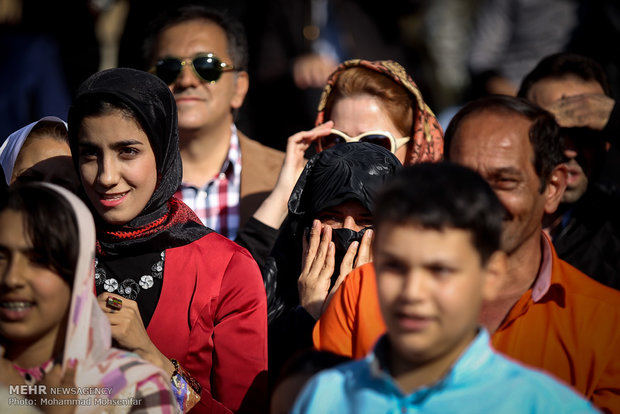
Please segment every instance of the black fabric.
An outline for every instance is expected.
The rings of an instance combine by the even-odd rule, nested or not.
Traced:
[[[253,217],[251,217],[248,221],[239,231],[234,241],[241,246],[247,249],[258,264],[260,268],[264,268],[266,260],[272,250],[280,230],[273,228],[261,222]]]
[[[275,383],[280,376],[282,369],[290,357],[298,351],[309,349],[313,348],[312,335],[312,331],[316,321],[303,307],[299,306],[295,308],[287,310],[286,313],[269,324],[268,332],[269,342],[268,350],[269,372],[269,385],[272,390]]]
[[[310,159],[296,184],[288,203],[289,213],[280,230],[280,234],[273,249],[262,270],[267,293],[269,326],[269,375],[271,384],[275,380],[282,366],[296,351],[311,346],[311,332],[316,321],[299,303],[297,284],[301,272],[302,248],[304,233],[318,213],[327,208],[336,206],[350,200],[357,200],[370,211],[376,194],[385,182],[401,168],[401,164],[391,152],[374,144],[357,142],[338,145],[320,153]],[[336,257],[337,261],[335,269],[339,269],[341,259],[351,242],[361,240],[364,231],[357,232],[347,229],[334,229],[332,239],[337,245]]]
[[[335,246],[335,262],[338,266],[336,268],[334,273],[331,278],[330,289],[335,283],[339,275],[339,266],[351,244],[356,241],[361,243],[362,238],[366,230],[371,227],[366,227],[358,232],[346,228],[332,229],[332,240]]]
[[[191,243],[212,231],[202,225],[193,212],[183,203],[173,197],[181,182],[182,168],[178,138],[177,110],[174,98],[165,83],[155,76],[143,71],[125,68],[113,68],[96,73],[83,82],[79,89],[69,112],[69,139],[75,165],[79,172],[78,136],[84,109],[91,101],[119,101],[127,105],[135,112],[142,127],[148,136],[156,158],[158,181],[157,187],[141,213],[129,222],[121,226],[112,226],[104,222],[94,213],[97,223],[99,253],[103,255],[125,255],[155,252]]]
[[[620,195],[620,106],[616,103],[610,115],[610,117],[605,127],[602,131],[606,140],[611,143],[611,147],[607,153],[601,167],[601,171],[600,175],[597,179],[597,183],[603,187],[608,192],[613,192]]]
[[[293,190],[288,203],[289,214],[281,227],[279,236],[270,257],[262,270],[268,296],[269,322],[287,310],[297,307],[299,300],[297,289],[297,279],[301,273],[302,239],[305,229],[309,227],[318,213],[327,208],[335,206],[352,199],[358,201],[371,212],[372,202],[385,181],[402,167],[397,158],[389,151],[377,145],[360,142],[338,145],[317,154],[309,160]]]
[[[604,192],[595,186],[591,186],[588,190],[569,212],[570,217],[565,225],[553,238],[553,243],[556,249],[558,256],[599,282],[616,289],[620,289],[620,217],[618,213],[620,209],[620,197],[616,194]]]
[[[160,297],[163,284],[163,268],[160,270],[153,269],[157,262],[161,260],[159,252],[150,252],[148,253],[135,255],[128,257],[121,257],[117,256],[107,257],[103,259],[99,258],[96,270],[96,294],[98,295],[106,291],[106,281],[115,280],[123,287],[114,292],[126,298],[136,301],[145,328],[147,329]],[[146,286],[141,285],[141,278],[148,275],[152,277],[153,285],[145,289]],[[151,269],[145,269],[145,265],[151,264]]]
[[[358,200],[366,209],[372,210],[372,201],[385,180],[385,176],[394,172],[399,162],[388,150],[378,151],[368,143],[352,143],[339,145],[336,151],[325,151],[310,159],[294,188],[288,203],[289,213],[299,217],[315,217],[317,213],[327,208],[341,204],[345,201],[351,199]]]

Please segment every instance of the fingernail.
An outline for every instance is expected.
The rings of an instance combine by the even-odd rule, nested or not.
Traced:
[[[76,367],[77,363],[77,359],[75,358],[71,358],[69,361],[69,367],[73,369],[74,368]]]
[[[359,242],[355,241],[351,244],[355,247],[353,248],[357,248],[359,244]]]

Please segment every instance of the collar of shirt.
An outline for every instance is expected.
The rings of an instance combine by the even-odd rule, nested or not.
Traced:
[[[541,300],[546,293],[548,292],[551,285],[552,263],[551,242],[547,236],[543,233],[541,242],[542,254],[542,260],[536,280],[532,288],[532,299],[535,303]]]
[[[241,155],[237,130],[235,124],[231,124],[231,135],[229,149],[227,156],[218,175],[214,177],[205,185],[207,186],[212,182],[218,178],[220,179],[227,178],[230,180],[234,180],[234,182],[238,182],[237,177],[240,177],[241,169]]]
[[[241,165],[241,154],[238,134],[235,124],[231,124],[231,132],[229,148],[226,158],[223,163],[219,173],[201,187],[197,187],[190,185],[183,181],[181,186],[183,188],[207,189],[212,183],[218,179],[228,178],[228,180],[236,183],[240,183]]]
[[[460,356],[455,363],[443,377],[434,383],[419,389],[408,395],[404,395],[389,372],[388,365],[388,355],[390,351],[388,334],[383,335],[378,341],[373,351],[366,358],[370,371],[370,375],[373,379],[384,383],[387,390],[400,398],[404,398],[416,405],[421,403],[435,392],[439,392],[445,388],[469,382],[480,377],[480,371],[490,358],[492,358],[493,352],[489,344],[490,338],[485,328],[479,326],[477,335],[467,348]]]
[[[239,224],[239,209],[241,174],[241,157],[240,144],[236,126],[232,123],[229,148],[226,158],[221,167],[220,172],[202,186],[198,187],[182,183],[175,196],[187,204],[198,216],[204,225],[234,240]]]

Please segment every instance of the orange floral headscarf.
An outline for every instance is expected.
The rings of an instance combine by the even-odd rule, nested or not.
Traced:
[[[405,165],[409,165],[427,161],[440,161],[443,157],[443,132],[433,112],[423,100],[421,92],[413,80],[399,63],[392,61],[371,61],[359,59],[344,61],[330,76],[322,93],[318,108],[318,113],[315,124],[319,125],[325,122],[325,108],[328,97],[332,91],[338,76],[344,71],[353,67],[363,67],[373,70],[386,76],[405,88],[415,99],[418,109],[414,115],[412,143],[409,147]]]

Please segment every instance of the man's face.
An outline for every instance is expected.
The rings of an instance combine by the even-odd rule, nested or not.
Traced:
[[[177,103],[179,119],[179,128],[182,138],[184,131],[193,132],[201,129],[210,130],[219,127],[229,127],[233,120],[231,109],[240,108],[247,91],[247,73],[234,71],[223,72],[220,78],[214,83],[207,82],[197,77],[190,65],[186,64],[177,78],[169,87],[173,93]],[[228,51],[226,34],[221,27],[213,23],[202,20],[194,20],[172,26],[162,31],[157,39],[153,64],[159,59],[169,57],[184,59],[191,59],[200,54],[212,53],[223,62],[229,65],[234,65]],[[245,79],[240,82],[240,76]]]
[[[546,203],[549,186],[541,193],[541,182],[533,166],[534,154],[528,135],[531,123],[528,119],[517,114],[510,114],[487,111],[483,111],[469,115],[464,119],[454,137],[449,150],[450,161],[470,168],[478,172],[491,186],[506,210],[502,232],[502,249],[509,255],[527,242],[539,241],[542,226],[542,219],[547,207]]]
[[[557,79],[543,79],[533,84],[526,97],[532,102],[545,109],[548,109],[557,101],[573,96],[588,94],[604,94],[604,90],[598,82],[594,81],[584,81],[574,76]],[[561,202],[571,203],[575,202],[584,194],[587,189],[588,183],[588,172],[586,167],[581,159],[586,154],[581,154],[581,150],[576,146],[574,142],[569,141],[564,154],[569,160],[566,164],[568,170],[567,183],[567,187]]]
[[[497,274],[488,269],[497,270],[497,254],[493,256],[491,268],[482,264],[480,256],[473,244],[471,233],[463,229],[447,228],[440,230],[428,229],[412,224],[386,223],[377,231],[374,261],[376,272],[379,302],[390,340],[395,351],[396,361],[401,367],[439,360],[449,362],[459,355],[475,335],[479,311],[484,300],[491,300],[495,297],[497,285]]]

